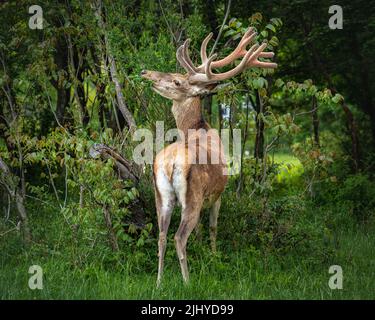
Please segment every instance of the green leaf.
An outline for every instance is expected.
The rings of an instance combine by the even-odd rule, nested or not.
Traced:
[[[268,31],[264,30],[260,33],[262,37],[267,38],[268,36]]]
[[[231,36],[236,33],[236,31],[232,29],[229,30],[224,33],[225,38],[226,37]]]
[[[279,18],[271,18],[270,21],[271,23],[277,27],[283,26],[282,25],[282,20]]]
[[[344,101],[344,97],[343,96],[339,94],[334,94],[336,95],[332,98],[332,102],[337,103],[335,104],[340,103]]]
[[[228,23],[230,27],[235,27],[237,22],[237,19],[236,18],[232,18],[229,22],[230,23]]]
[[[285,83],[284,82],[281,78],[278,78],[275,82],[276,87],[280,88],[284,86]]]
[[[271,44],[273,46],[278,46],[279,42],[278,38],[275,36],[273,36],[269,42],[269,44]]]
[[[276,32],[276,27],[275,29],[274,25],[270,24],[268,24],[267,23],[266,28],[274,32],[275,34]]]

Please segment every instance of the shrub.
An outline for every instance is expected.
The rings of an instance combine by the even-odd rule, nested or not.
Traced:
[[[374,216],[375,210],[375,183],[370,178],[367,174],[358,174],[349,176],[343,183],[342,187],[338,191],[336,196],[336,200],[340,205],[341,208],[347,208],[358,220],[363,222]]]

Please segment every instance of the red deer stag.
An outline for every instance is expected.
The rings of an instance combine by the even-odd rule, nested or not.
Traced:
[[[226,57],[220,60],[216,60],[217,54],[207,57],[206,51],[208,42],[213,37],[211,32],[202,42],[200,52],[202,63],[198,68],[191,61],[188,50],[190,40],[188,39],[177,50],[176,57],[181,66],[186,70],[187,74],[165,73],[145,70],[141,72],[142,77],[152,81],[154,91],[166,98],[173,100],[172,110],[180,135],[180,140],[169,145],[156,156],[153,167],[156,204],[159,229],[159,260],[157,286],[160,286],[163,270],[167,236],[172,211],[177,199],[182,208],[180,225],[175,236],[175,244],[184,281],[188,282],[189,276],[187,262],[186,247],[189,236],[198,223],[203,205],[211,206],[209,222],[212,251],[216,250],[217,223],[222,193],[227,182],[226,163],[220,138],[216,131],[211,129],[207,122],[203,120],[201,112],[201,96],[213,90],[219,82],[233,77],[250,67],[275,68],[277,63],[259,61],[258,58],[270,58],[274,57],[274,52],[264,52],[267,44],[254,44],[247,52],[246,48],[254,39],[257,33],[250,27],[234,51]],[[214,73],[211,69],[223,67],[232,63],[238,58],[242,58],[241,62],[231,70],[223,73]],[[207,163],[196,162],[197,154],[206,154]],[[209,161],[214,158],[219,160],[215,163]],[[202,140],[207,141],[203,145]],[[187,138],[182,139],[181,135]]]

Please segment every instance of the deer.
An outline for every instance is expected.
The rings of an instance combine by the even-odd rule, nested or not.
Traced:
[[[253,42],[257,34],[251,26],[244,34],[235,50],[222,59],[217,60],[217,53],[207,57],[207,46],[214,33],[210,33],[202,42],[200,50],[201,64],[197,66],[193,64],[189,54],[190,39],[186,39],[176,52],[177,60],[186,73],[165,73],[156,71],[142,70],[141,77],[151,82],[153,90],[161,96],[173,101],[172,110],[179,134],[187,138],[178,140],[160,151],[156,156],[153,163],[153,177],[159,234],[158,245],[158,264],[157,287],[161,284],[167,240],[167,234],[171,219],[172,212],[177,202],[181,207],[181,220],[177,231],[174,237],[177,254],[184,283],[188,283],[189,277],[186,249],[189,236],[199,223],[202,208],[210,208],[209,219],[209,230],[212,253],[216,252],[217,225],[221,202],[221,196],[227,183],[227,166],[221,140],[216,130],[212,129],[202,116],[201,105],[202,97],[213,92],[220,82],[232,78],[251,67],[266,68],[276,68],[277,64],[273,62],[258,60],[258,58],[273,58],[274,52],[265,52],[268,43],[253,44],[249,50],[245,48]],[[241,57],[242,59],[239,64],[228,71],[221,73],[212,70],[230,65]],[[196,161],[199,152],[206,155],[208,159],[219,159],[219,161],[202,163]],[[201,143],[202,139],[208,143]]]

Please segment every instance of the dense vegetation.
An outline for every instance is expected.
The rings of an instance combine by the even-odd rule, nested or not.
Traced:
[[[375,151],[375,60],[375,7],[368,1],[340,1],[344,15],[344,29],[331,30],[328,26],[330,1],[165,0],[89,1],[43,1],[43,29],[29,29],[29,9],[33,1],[4,1],[0,6],[0,210],[0,295],[1,299],[26,298],[120,298],[124,299],[163,298],[280,299],[375,298],[375,236],[375,186],[374,181]],[[140,166],[132,162],[133,148],[140,143],[132,140],[132,132],[138,128],[154,130],[156,121],[165,121],[165,130],[175,127],[170,102],[154,93],[139,76],[142,69],[170,72],[182,72],[175,59],[176,49],[187,37],[191,37],[191,53],[194,61],[198,61],[200,44],[208,32],[214,32],[215,49],[222,57],[231,52],[249,25],[257,29],[257,42],[268,41],[268,49],[276,53],[277,70],[251,69],[231,80],[203,99],[205,119],[215,128],[242,129],[242,170],[231,177],[223,195],[218,234],[218,253],[210,252],[208,241],[208,215],[203,211],[200,229],[190,237],[188,248],[191,283],[184,287],[172,239],[179,222],[178,210],[174,213],[170,228],[166,258],[165,280],[161,288],[155,288],[157,265],[157,226],[152,185],[152,169],[150,165]],[[44,290],[30,290],[27,284],[30,265],[41,265],[44,273]],[[341,265],[344,277],[342,290],[330,290],[328,268],[333,265]]]

